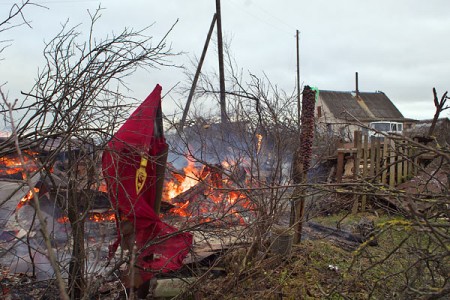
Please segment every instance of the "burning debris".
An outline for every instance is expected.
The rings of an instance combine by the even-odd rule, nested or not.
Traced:
[[[30,150],[23,150],[21,158],[16,154],[7,154],[0,158],[0,264],[8,268],[11,273],[25,273],[30,274],[41,280],[54,277],[54,272],[47,257],[47,250],[42,233],[42,225],[49,235],[51,244],[64,269],[64,263],[70,261],[71,229],[67,215],[67,198],[68,180],[67,171],[64,167],[64,161],[58,160],[48,173],[41,170],[41,160],[45,160],[48,153],[45,149],[37,149]],[[91,208],[88,212],[85,223],[87,243],[92,245],[102,243],[103,256],[106,256],[108,243],[114,235],[115,231],[111,230],[109,224],[115,225],[115,214],[111,209],[107,195],[99,191],[82,191],[82,185],[77,185],[80,189],[80,195],[92,195],[90,203]],[[41,224],[37,217],[36,201],[39,201],[39,207],[46,224]],[[97,251],[97,247],[90,250]]]
[[[252,136],[247,132],[243,139],[230,137],[229,145],[221,144],[220,154],[208,148],[214,146],[216,138],[207,139],[208,146],[198,148],[208,152],[208,157],[204,162],[197,159],[202,156],[197,152],[191,156],[183,155],[176,151],[171,152],[181,161],[187,161],[187,166],[180,168],[179,164],[168,164],[162,195],[162,212],[155,214],[170,226],[182,228],[152,239],[158,247],[161,239],[186,233],[193,236],[194,245],[190,246],[185,241],[183,247],[190,249],[189,257],[177,261],[183,272],[212,255],[217,259],[225,250],[248,244],[252,236],[252,226],[257,215],[257,207],[256,192],[249,193],[244,188],[250,186],[256,188],[268,183],[265,178],[272,178],[273,169],[268,167],[276,154],[266,148],[266,137],[259,133]],[[24,229],[11,232],[12,240],[1,240],[5,248],[13,248],[17,250],[2,257],[0,263],[9,267],[12,272],[26,272],[35,274],[40,279],[46,279],[54,276],[52,267],[46,258],[48,249],[44,246],[40,225],[36,218],[35,204],[38,198],[48,226],[47,230],[50,234],[52,247],[61,265],[63,276],[67,276],[73,253],[73,225],[68,218],[68,205],[70,194],[74,189],[78,198],[80,218],[83,222],[86,253],[87,274],[102,276],[107,270],[102,262],[108,261],[108,247],[117,236],[116,225],[121,223],[126,219],[118,217],[118,207],[112,208],[105,179],[99,172],[93,174],[94,184],[87,184],[86,178],[89,174],[89,161],[96,161],[99,168],[99,157],[89,156],[86,163],[80,159],[85,154],[81,151],[75,155],[68,153],[57,154],[58,145],[53,145],[41,153],[29,153],[27,162],[17,169],[25,167],[36,174],[32,176],[33,186],[24,185],[23,169],[16,172],[4,172],[5,176],[13,176],[17,184],[14,189],[21,184],[20,193],[10,199],[12,214],[8,215],[10,229]],[[140,153],[131,152],[136,155],[139,168],[146,165],[142,163],[142,157],[147,158],[147,181],[151,178],[164,178],[153,173],[154,157],[160,157],[151,153],[146,157]],[[52,166],[52,173],[38,172],[40,159],[50,154],[58,158]],[[113,257],[109,266],[120,261],[128,252],[120,245],[120,251]],[[136,168],[130,171],[131,190],[135,190]],[[156,262],[165,253],[159,254],[163,251],[154,246],[156,253],[149,259]],[[163,265],[151,272],[158,276],[166,271]],[[123,178],[114,172],[110,178],[117,181]],[[250,160],[251,156],[260,156],[257,165]],[[137,191],[137,198],[147,191],[145,187]],[[75,166],[67,161],[74,157],[77,162]],[[247,145],[251,145],[251,153],[245,153]],[[18,167],[19,163],[13,162],[7,167]],[[172,243],[168,243],[164,249],[174,248]],[[35,262],[39,262],[39,269],[33,270]],[[213,134],[215,126],[211,126],[209,133]],[[134,194],[126,199],[134,199]],[[197,148],[196,142],[191,148]],[[111,151],[113,156],[118,151]]]
[[[171,179],[167,181],[163,194],[163,200],[173,205],[167,214],[167,218],[179,216],[184,218],[189,222],[199,224],[206,224],[219,226],[242,225],[248,224],[252,213],[252,205],[248,198],[242,193],[235,190],[236,188],[232,180],[223,175],[228,171],[220,164],[196,168],[192,158],[188,158],[188,165],[183,169],[183,173],[179,172],[172,172]]]
[[[18,210],[22,207],[27,204],[33,199],[35,194],[38,194],[40,190],[38,187],[33,187],[35,188],[30,189],[30,191],[23,197],[22,198],[19,202],[16,208],[16,210]]]
[[[21,158],[16,154],[10,154],[0,157],[0,178],[3,179],[17,179],[15,180],[25,179],[27,173],[30,174],[37,171],[38,167],[36,163],[36,157],[37,153],[29,150],[24,150]]]
[[[1,260],[2,265],[9,266],[11,272],[31,272],[33,263],[29,255],[27,242],[19,242],[21,238],[28,237],[28,242],[33,244],[33,252],[46,252],[40,232],[40,225],[36,217],[34,196],[37,196],[47,223],[47,229],[52,239],[52,244],[61,250],[54,250],[60,255],[70,258],[68,246],[70,245],[70,224],[65,208],[67,185],[67,170],[63,161],[58,160],[54,166],[50,175],[43,176],[39,171],[38,157],[45,155],[37,151],[25,151],[23,162],[14,155],[9,155],[0,159],[0,190],[2,199],[7,199],[0,208],[0,219],[3,225],[0,241],[6,249],[14,244],[17,251],[3,256]],[[163,211],[160,216],[172,224],[184,223],[190,226],[200,225],[212,228],[229,228],[233,226],[248,225],[254,217],[252,203],[243,193],[236,191],[236,177],[243,183],[246,179],[246,171],[241,167],[225,162],[213,165],[196,165],[193,158],[189,157],[187,166],[181,170],[176,170],[172,167],[166,177],[163,194]],[[92,244],[103,243],[101,253],[93,256],[106,256],[108,243],[114,238],[117,211],[111,208],[105,183],[97,185],[91,192],[93,201],[85,219],[87,241]],[[40,265],[36,271],[40,279],[53,277],[53,270],[45,256],[37,253],[32,255],[40,261]],[[26,173],[32,173],[31,181],[33,185],[31,188],[25,183]]]

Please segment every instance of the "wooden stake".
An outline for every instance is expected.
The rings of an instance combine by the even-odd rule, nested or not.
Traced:
[[[180,124],[180,129],[183,129],[187,116],[190,106],[195,90],[202,67],[207,51],[208,47],[214,27],[215,24],[217,19],[217,14],[214,14],[210,27],[205,43],[203,49],[202,53],[193,81],[187,101]]]

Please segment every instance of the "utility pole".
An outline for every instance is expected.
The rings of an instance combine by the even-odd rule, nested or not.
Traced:
[[[220,89],[220,100],[221,116],[221,120],[223,124],[228,121],[226,110],[225,87],[224,66],[223,49],[222,30],[221,21],[220,0],[216,0],[217,27],[218,48],[219,64]]]
[[[300,71],[300,64],[299,45],[299,30],[296,30],[296,47],[297,67],[297,99],[298,119],[298,128],[300,128],[301,121],[301,90]]]

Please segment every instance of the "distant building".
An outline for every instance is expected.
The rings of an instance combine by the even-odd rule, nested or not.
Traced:
[[[406,119],[393,103],[384,93],[379,91],[375,92],[353,92],[320,90],[318,99],[316,105],[316,110],[315,114],[317,122],[318,130],[329,134],[338,135],[347,140],[352,140],[354,130],[361,130],[362,127],[377,124],[376,126],[386,126],[390,128],[382,131],[391,132],[400,132],[405,128],[409,128],[414,120]]]
[[[450,120],[448,117],[444,117],[438,119],[431,139],[436,141],[441,147],[450,145]],[[417,121],[413,127],[406,130],[405,134],[411,138],[421,140],[428,137],[429,130],[432,123],[432,118],[427,120],[421,120]]]

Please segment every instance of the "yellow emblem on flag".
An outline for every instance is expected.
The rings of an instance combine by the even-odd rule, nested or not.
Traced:
[[[136,194],[139,194],[143,188],[147,177],[146,167],[147,165],[147,158],[143,157],[141,157],[140,167],[136,172],[136,177],[135,181],[136,187]]]

